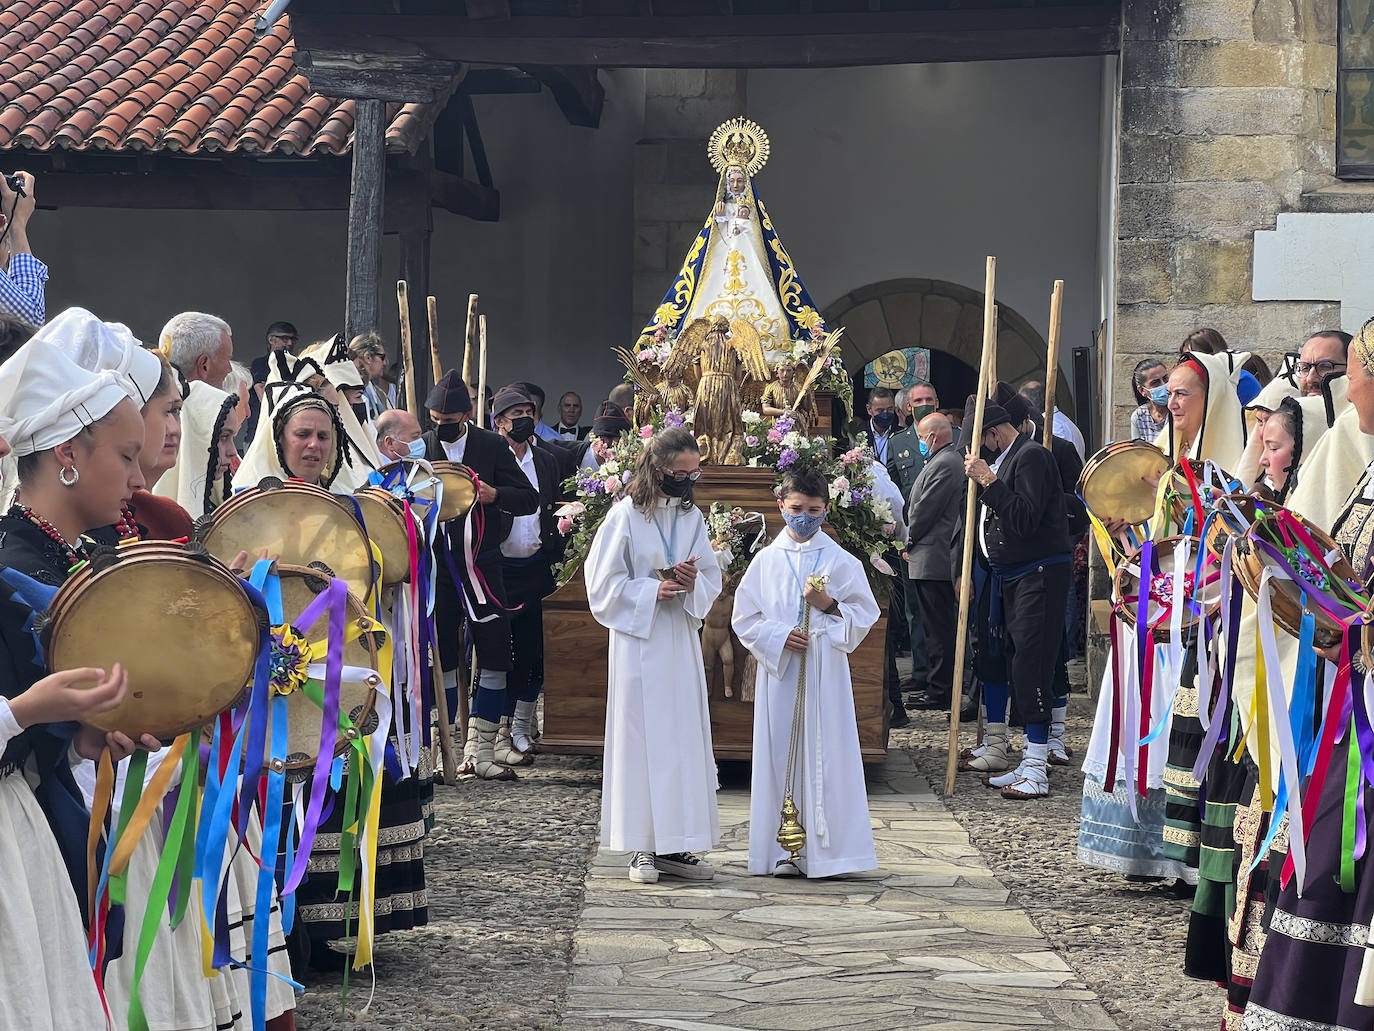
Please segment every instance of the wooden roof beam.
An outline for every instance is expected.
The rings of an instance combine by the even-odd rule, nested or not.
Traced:
[[[364,55],[383,49],[393,63],[445,61],[503,65],[558,67],[752,68],[821,67],[1108,54],[1120,51],[1119,10],[1101,4],[1058,7],[756,16],[516,17],[483,21],[433,15],[294,14],[292,25],[299,53],[319,50]]]
[[[593,67],[550,67],[532,66],[526,70],[549,87],[560,109],[571,125],[593,128],[598,128],[606,94]]]

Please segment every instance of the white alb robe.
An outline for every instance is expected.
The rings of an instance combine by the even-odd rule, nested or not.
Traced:
[[[802,593],[808,575],[828,574],[827,593],[841,606],[837,616],[811,609],[802,737],[798,751],[793,798],[808,837],[798,866],[811,878],[877,868],[847,655],[857,648],[881,615],[861,563],[822,531],[799,543],[784,531],[754,558],[736,591],[732,623],[737,636],[758,660],[754,715],[749,870],[757,875],[771,873],[787,852],[775,841],[785,789],[786,769],[801,655],[783,647],[789,632],[800,624]]]
[[[598,529],[583,566],[589,606],[595,619],[610,631],[607,712],[604,754],[601,845],[610,849],[668,854],[712,849],[719,837],[715,792],[716,780],[699,628],[721,590],[722,578],[702,516],[697,508],[684,509],[673,499],[660,500],[651,519],[625,499],[614,505]],[[656,598],[660,582],[653,572],[695,556],[699,571],[693,591],[660,603]]]

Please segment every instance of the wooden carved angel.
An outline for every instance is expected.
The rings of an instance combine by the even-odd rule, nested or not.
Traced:
[[[767,383],[769,371],[759,335],[753,326],[742,320],[730,322],[722,316],[694,320],[681,333],[664,368],[665,375],[670,378],[680,374],[687,380],[694,366],[700,376],[696,393],[694,426],[704,464],[743,465],[742,388],[747,381]]]

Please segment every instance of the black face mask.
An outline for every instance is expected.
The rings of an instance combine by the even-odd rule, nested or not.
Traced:
[[[511,420],[511,425],[507,433],[508,438],[516,443],[523,443],[533,436],[535,431],[535,420],[530,417],[518,417]]]
[[[670,475],[664,475],[660,482],[661,489],[666,496],[674,498],[684,498],[690,495],[693,485],[693,481],[689,479],[678,480]]]
[[[884,433],[890,432],[897,425],[897,413],[891,409],[879,412],[873,416],[873,422],[875,427],[880,431]]]
[[[436,430],[438,439],[442,442],[447,443],[451,443],[455,442],[461,438],[464,432],[465,424],[461,422],[449,423],[439,424]]]
[[[365,402],[359,402],[350,405],[356,417],[360,424],[365,424],[367,420],[367,406]]]

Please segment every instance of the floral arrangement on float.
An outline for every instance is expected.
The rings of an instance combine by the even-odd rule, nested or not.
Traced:
[[[802,436],[788,417],[772,419],[747,410],[740,415],[747,431],[743,450],[747,466],[773,469],[776,479],[791,468],[813,468],[822,473],[830,484],[830,507],[827,519],[836,540],[848,551],[866,561],[873,572],[891,576],[895,571],[882,557],[895,543],[896,525],[890,503],[875,492],[872,452],[866,447],[855,447],[835,457],[829,438]],[[595,470],[580,470],[563,485],[577,496],[557,511],[559,529],[568,539],[564,560],[555,570],[558,586],[568,583],[585,557],[596,531],[612,504],[624,496],[645,441],[664,428],[692,425],[692,413],[672,409],[656,412],[654,422],[624,434],[608,451],[606,461]],[[707,526],[723,569],[731,573],[742,573],[755,553],[768,541],[752,521],[754,514],[716,502],[707,515]],[[887,580],[872,576],[876,590],[887,590]]]

